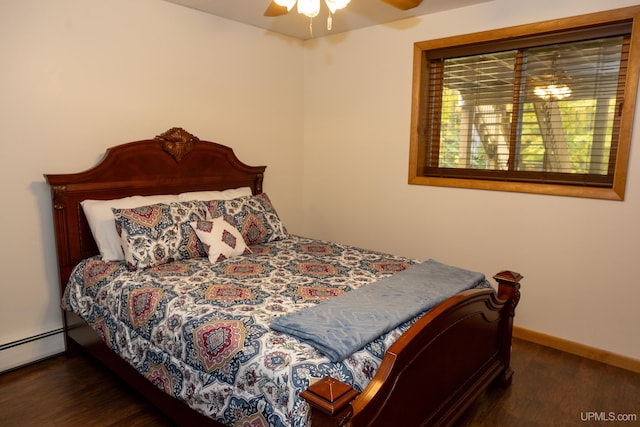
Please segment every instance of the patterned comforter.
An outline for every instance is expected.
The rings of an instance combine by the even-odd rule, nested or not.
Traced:
[[[233,257],[223,262],[212,263],[206,258],[195,258],[130,272],[122,262],[103,262],[98,257],[85,260],[73,271],[62,302],[63,308],[79,314],[97,331],[105,343],[149,380],[169,394],[184,401],[196,410],[227,425],[276,426],[303,426],[308,424],[309,407],[298,395],[315,380],[330,375],[362,390],[372,378],[386,350],[414,321],[408,322],[377,339],[339,363],[334,363],[310,346],[268,328],[272,319],[362,286],[409,267],[416,261],[399,257],[296,236],[252,247],[252,254]]]

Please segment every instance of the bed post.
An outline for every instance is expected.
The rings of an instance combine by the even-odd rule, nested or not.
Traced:
[[[505,367],[503,372],[496,381],[504,387],[508,387],[512,382],[513,371],[510,366],[510,362],[512,341],[513,319],[515,315],[515,310],[520,298],[520,280],[524,277],[518,273],[511,271],[503,271],[493,276],[498,284],[498,298],[507,301],[503,308],[502,321],[499,348],[500,357]]]
[[[350,403],[359,395],[359,392],[350,386],[331,377],[325,377],[311,385],[305,390],[300,393],[300,396],[306,400],[313,407],[313,427],[335,427],[344,425],[353,415],[353,409]]]

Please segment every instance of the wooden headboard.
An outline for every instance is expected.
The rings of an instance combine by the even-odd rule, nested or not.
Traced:
[[[45,174],[45,179],[51,187],[55,238],[61,291],[63,291],[73,268],[81,260],[98,254],[98,250],[80,204],[83,200],[90,199],[106,200],[138,195],[175,194],[191,191],[218,190],[250,186],[254,194],[261,194],[265,166],[248,166],[238,159],[231,148],[214,142],[203,141],[181,128],[173,128],[151,139],[131,142],[109,148],[100,162],[92,168],[82,172],[69,174]]]

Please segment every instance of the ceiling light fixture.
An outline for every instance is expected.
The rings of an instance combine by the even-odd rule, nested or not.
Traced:
[[[316,17],[320,11],[320,0],[297,0],[297,9],[298,13],[303,14],[310,18]],[[332,21],[332,16],[336,11],[345,7],[349,4],[350,0],[324,0],[324,1],[330,12],[327,22],[327,29],[331,31]],[[278,5],[287,8],[287,11],[290,11],[296,3],[296,0],[273,0]]]
[[[297,0],[297,7],[298,13],[303,14],[311,18],[312,18],[318,15],[320,10],[320,0]],[[337,10],[346,7],[350,0],[325,0],[325,3],[332,14]],[[275,3],[281,6],[286,7],[289,12],[296,3],[296,0],[274,0]]]
[[[572,92],[571,88],[566,84],[571,81],[562,71],[558,69],[557,64],[559,54],[555,53],[552,58],[550,67],[551,75],[538,78],[534,87],[534,94],[546,101],[559,101],[571,96]],[[540,81],[546,81],[547,81],[543,83]]]
[[[538,86],[534,88],[534,93],[542,99],[546,101],[553,100],[561,100],[570,96],[572,92],[568,86],[564,85],[551,84],[544,87]]]

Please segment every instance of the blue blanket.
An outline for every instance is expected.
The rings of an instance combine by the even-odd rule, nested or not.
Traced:
[[[433,260],[427,260],[404,271],[382,279],[364,287],[320,303],[314,306],[276,318],[270,324],[271,328],[294,336],[315,347],[335,363],[342,360],[378,337],[433,307],[457,293],[485,284],[485,276],[480,273],[446,265]]]

